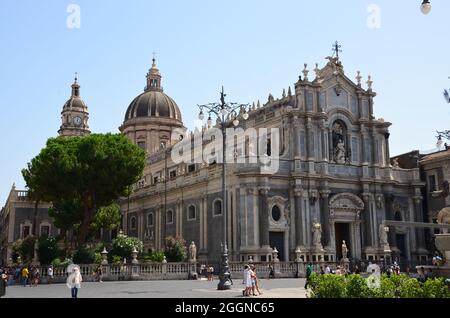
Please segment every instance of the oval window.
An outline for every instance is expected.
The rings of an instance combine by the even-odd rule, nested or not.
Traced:
[[[272,209],[272,217],[274,221],[279,221],[281,217],[281,212],[278,206],[274,206]]]

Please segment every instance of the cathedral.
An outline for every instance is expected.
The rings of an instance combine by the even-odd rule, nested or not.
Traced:
[[[200,145],[209,144],[208,129],[220,126],[209,118],[208,125],[195,132],[187,132],[177,103],[163,91],[161,74],[154,59],[146,78],[146,88],[128,106],[120,130],[128,139],[146,152],[146,164],[143,177],[135,186],[131,196],[120,199],[123,232],[143,240],[145,252],[164,249],[164,238],[171,236],[184,238],[188,244],[196,242],[199,262],[215,264],[219,261],[225,236],[231,261],[272,261],[275,256],[282,261],[292,261],[300,257],[304,261],[379,260],[395,259],[414,263],[426,261],[428,256],[423,229],[384,226],[384,220],[424,222],[428,216],[424,212],[419,168],[403,169],[389,159],[389,122],[374,116],[374,99],[373,82],[369,76],[364,89],[359,70],[354,81],[348,78],[338,57],[328,57],[328,63],[321,69],[317,63],[312,73],[306,64],[293,89],[284,90],[280,99],[269,94],[268,101],[243,107],[233,117],[227,117],[225,126],[242,128],[244,138],[248,131],[265,129],[276,130],[265,142],[264,150],[269,158],[276,155],[277,170],[268,172],[264,164],[250,160],[254,153],[253,145],[245,142],[239,150],[231,148],[227,152],[245,158],[244,162],[227,162],[225,196],[222,187],[222,160],[174,160],[174,149],[182,143],[191,145],[191,136],[201,133]],[[48,215],[46,204],[39,211],[37,219],[33,222],[34,203],[26,198],[26,192],[13,188],[5,206],[0,213],[2,234],[0,238],[2,261],[9,262],[13,242],[32,233],[57,233]],[[90,134],[88,108],[80,96],[80,85],[75,77],[70,98],[63,106],[59,136],[66,137]],[[103,233],[102,237],[111,239],[112,233]]]
[[[427,260],[423,229],[385,227],[383,220],[424,222],[424,217],[419,169],[403,169],[391,165],[389,149],[389,122],[374,116],[374,99],[373,82],[369,76],[364,89],[359,70],[354,81],[346,76],[342,63],[338,57],[328,57],[328,63],[321,69],[317,63],[312,77],[306,64],[293,89],[284,90],[280,99],[269,95],[267,102],[249,106],[239,113],[240,119],[244,112],[247,118],[238,124],[244,130],[266,128],[279,130],[276,141],[267,139],[268,154],[276,150],[279,155],[277,172],[268,173],[261,164],[248,162],[226,164],[226,196],[222,194],[222,163],[200,161],[180,162],[173,160],[172,150],[184,137],[194,134],[186,132],[179,107],[163,90],[160,72],[154,61],[146,77],[146,88],[129,105],[120,131],[147,153],[144,176],[134,187],[134,191],[129,197],[121,199],[123,229],[128,235],[141,238],[147,251],[163,249],[165,238],[169,236],[181,237],[197,245],[198,257],[201,262],[216,262],[220,259],[225,228],[230,261],[272,261],[275,248],[281,261],[292,261],[299,255],[306,261],[336,261],[346,258],[357,260],[379,260],[393,257],[407,261]],[[244,148],[243,155],[248,158],[250,151]],[[180,138],[172,138],[181,130]],[[208,127],[203,127],[202,133],[206,133]],[[225,124],[231,126],[232,118]],[[274,150],[272,144],[280,145]]]

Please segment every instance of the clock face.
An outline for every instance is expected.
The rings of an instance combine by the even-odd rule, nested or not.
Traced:
[[[82,119],[79,117],[77,116],[73,118],[73,122],[76,126],[80,126],[82,122]]]

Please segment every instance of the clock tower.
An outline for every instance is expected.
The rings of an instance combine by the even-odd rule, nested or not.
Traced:
[[[79,136],[86,135],[90,134],[88,123],[89,115],[87,106],[81,98],[80,95],[80,86],[77,81],[77,76],[76,76],[73,84],[71,85],[72,89],[72,93],[70,98],[64,105],[61,115],[61,119],[62,123],[60,128],[58,132],[60,136],[66,137],[73,136]]]

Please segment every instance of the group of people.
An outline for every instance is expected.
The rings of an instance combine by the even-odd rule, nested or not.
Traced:
[[[25,287],[27,285],[35,287],[39,284],[41,278],[41,274],[38,267],[30,265],[26,266],[6,267],[1,270],[6,277],[7,285],[20,284]],[[53,276],[53,267],[49,267],[48,273],[50,280]]]
[[[252,264],[253,265],[245,265],[244,268],[244,275],[243,284],[245,285],[245,289],[242,291],[242,295],[245,296],[258,296],[256,292],[260,295],[262,295],[260,288],[259,281],[258,277],[256,273],[256,266]]]
[[[200,268],[200,275],[202,275],[206,277],[208,281],[213,281],[214,279],[214,267],[211,265],[206,265],[202,264]]]

